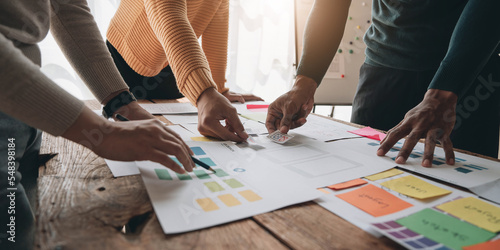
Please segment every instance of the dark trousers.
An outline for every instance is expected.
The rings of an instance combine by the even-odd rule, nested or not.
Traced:
[[[373,66],[365,63],[361,68],[359,83],[353,104],[351,122],[357,123],[386,131],[397,125],[408,111],[420,103],[435,73],[435,70],[423,71],[409,71]],[[457,120],[451,136],[454,147],[497,158],[499,145],[500,103],[500,57],[494,54],[472,85],[458,101],[457,106]]]
[[[109,41],[105,41],[110,52],[115,64],[124,80],[129,87],[131,91],[137,99],[176,99],[184,97],[180,92],[177,86],[176,79],[169,65],[161,71],[158,75],[151,77],[145,77],[135,72],[127,63]]]
[[[32,249],[33,245],[35,229],[35,218],[34,214],[36,206],[38,167],[38,159],[41,140],[41,132],[1,112],[0,113],[0,203],[0,249]],[[9,154],[14,157],[9,159]]]

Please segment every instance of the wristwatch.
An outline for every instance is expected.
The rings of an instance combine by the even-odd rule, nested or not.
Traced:
[[[108,102],[106,104],[103,108],[102,113],[103,116],[107,119],[111,118],[116,111],[120,108],[134,101],[137,101],[133,94],[131,92],[127,91],[123,91],[114,97]]]

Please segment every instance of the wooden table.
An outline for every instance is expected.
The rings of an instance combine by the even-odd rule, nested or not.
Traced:
[[[35,243],[36,249],[170,249],[299,249],[401,249],[402,247],[385,237],[376,238],[316,204],[312,202],[303,203],[219,226],[176,235],[165,235],[160,226],[140,176],[133,176],[114,178],[103,159],[84,147],[64,139],[44,134],[41,154],[58,153],[58,155],[40,168],[38,187],[37,232]],[[88,106],[94,109],[99,109],[98,103],[89,101]]]

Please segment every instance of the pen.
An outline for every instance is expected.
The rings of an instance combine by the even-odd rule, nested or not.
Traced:
[[[216,171],[210,167],[210,166],[198,159],[192,156],[190,156],[193,161],[194,162],[203,168],[207,170],[209,170],[213,172],[214,173],[216,173]],[[116,119],[120,120],[121,121],[129,121],[129,119],[125,117],[124,116],[117,113],[118,114],[115,114]]]

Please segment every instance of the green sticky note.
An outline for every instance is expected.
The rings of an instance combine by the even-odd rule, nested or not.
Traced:
[[[210,175],[209,175],[203,170],[195,170],[193,171],[196,176],[200,179],[209,179],[211,178]]]
[[[423,235],[430,239],[443,244],[454,249],[462,249],[463,246],[467,246],[477,244],[488,240],[495,236],[495,234],[455,218],[428,208],[401,219],[395,221],[396,222],[419,234]]]
[[[181,180],[192,180],[192,177],[188,174],[180,174],[176,173],[180,181]]]
[[[203,184],[212,192],[217,192],[225,190],[221,185],[214,181],[215,182],[207,182]]]
[[[155,169],[155,173],[156,173],[159,179],[164,180],[172,180],[172,178],[168,171],[169,170],[163,169]]]
[[[216,171],[215,174],[216,176],[221,177],[229,176],[229,174],[227,174],[224,170],[220,169],[213,169]]]
[[[233,188],[237,188],[245,186],[237,180],[235,179],[226,179],[228,180],[223,180],[227,185]]]

